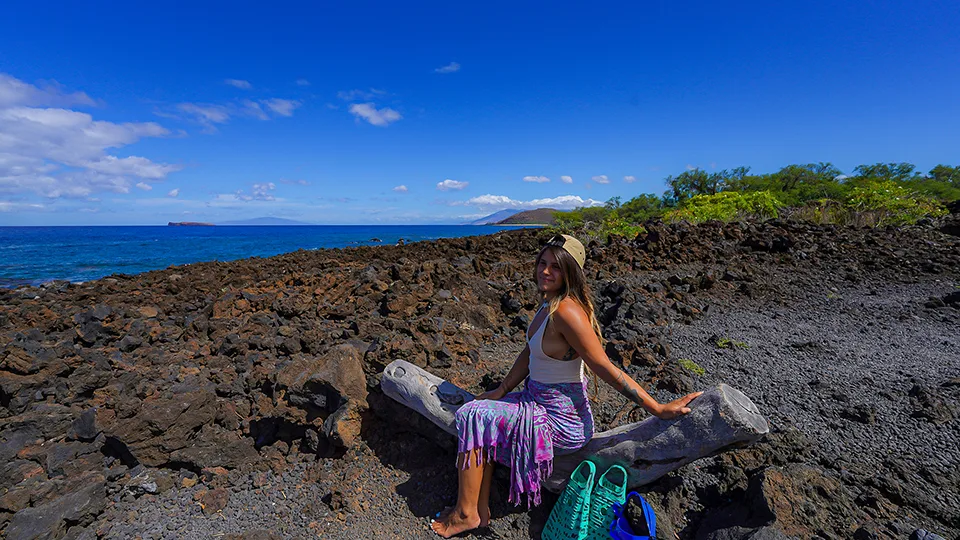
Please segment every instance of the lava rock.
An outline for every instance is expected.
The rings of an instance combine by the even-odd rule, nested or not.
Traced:
[[[105,484],[98,482],[44,504],[24,509],[14,515],[5,532],[7,540],[24,540],[40,538],[54,538],[62,536],[71,525],[77,524],[86,525],[92,522],[94,518],[102,512],[106,504]]]
[[[201,496],[200,501],[204,514],[209,515],[216,513],[224,509],[227,505],[229,501],[229,493],[225,488],[219,487],[207,491]]]
[[[100,432],[96,420],[97,408],[92,408],[83,412],[71,425],[67,433],[67,437],[74,440],[91,441],[95,439]]]

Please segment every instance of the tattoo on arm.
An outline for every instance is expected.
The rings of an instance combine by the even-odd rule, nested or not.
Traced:
[[[618,391],[628,399],[639,405],[643,406],[643,401],[636,390],[630,387],[627,379],[622,370],[618,370],[617,381],[619,387]]]

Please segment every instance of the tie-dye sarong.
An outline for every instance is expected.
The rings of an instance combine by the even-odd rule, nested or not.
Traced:
[[[594,425],[588,398],[586,382],[572,383],[544,384],[527,378],[524,391],[507,394],[502,400],[483,400],[468,402],[457,411],[458,449],[461,454],[479,449],[475,464],[465,458],[462,467],[466,468],[493,460],[511,468],[509,501],[515,505],[520,503],[521,494],[526,493],[528,508],[541,503],[540,483],[551,475],[554,456],[572,452],[582,447],[592,438]]]

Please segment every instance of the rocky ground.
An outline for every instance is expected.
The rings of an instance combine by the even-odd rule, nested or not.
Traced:
[[[86,284],[51,283],[43,287],[0,291],[0,464],[0,527],[7,538],[369,537],[429,538],[427,517],[455,498],[453,441],[446,435],[422,436],[422,421],[378,392],[379,373],[393,359],[404,358],[475,392],[495,383],[508,369],[535,307],[530,261],[544,232],[529,230],[403,246],[298,252],[274,258],[191,265],[133,276],[114,276]],[[650,224],[648,235],[588,246],[588,267],[611,359],[649,387],[660,401],[723,381],[744,391],[771,421],[771,434],[758,444],[696,462],[643,489],[658,509],[665,538],[920,538],[922,529],[952,539],[960,533],[960,243],[957,216],[902,229],[849,229],[784,222],[688,225]],[[505,538],[536,537],[553,500],[531,513],[512,508],[497,494],[488,535]],[[598,431],[641,419],[644,415],[610,390],[602,388],[595,407]]]

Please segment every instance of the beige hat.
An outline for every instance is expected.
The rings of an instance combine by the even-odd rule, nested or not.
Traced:
[[[549,240],[546,245],[561,247],[573,257],[582,269],[583,269],[585,262],[585,250],[583,244],[578,240],[571,236],[563,234],[558,234]]]

